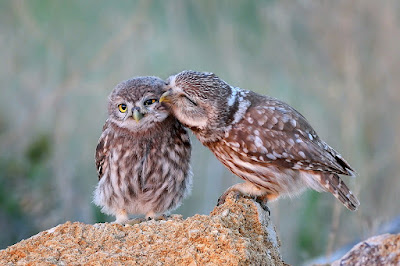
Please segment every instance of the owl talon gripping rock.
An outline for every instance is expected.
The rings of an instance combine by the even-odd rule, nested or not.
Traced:
[[[183,199],[190,192],[192,175],[190,168],[190,159],[191,147],[188,133],[183,127],[169,112],[168,108],[159,102],[165,82],[157,77],[138,77],[119,83],[109,96],[108,112],[109,116],[106,121],[96,149],[95,158],[99,181],[94,193],[94,203],[102,208],[102,212],[116,216],[116,223],[126,223],[129,219],[129,214],[143,214],[148,218],[156,218],[178,207]]]
[[[319,138],[317,134],[303,116],[293,108],[285,103],[271,97],[260,95],[254,92],[229,85],[212,73],[189,71],[184,71],[169,78],[165,87],[165,92],[159,100],[169,105],[173,114],[184,125],[190,128],[203,145],[207,146],[224,165],[246,182],[230,187],[229,191],[239,191],[244,195],[252,195],[263,202],[272,201],[283,195],[295,195],[308,187],[318,191],[329,191],[350,210],[356,210],[359,205],[358,200],[341,179],[339,175],[354,175],[354,171],[341,155]]]

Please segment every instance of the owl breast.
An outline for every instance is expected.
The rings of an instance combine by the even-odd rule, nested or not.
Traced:
[[[168,131],[171,135],[160,138],[141,138],[122,135],[115,135],[109,138],[110,142],[106,143],[104,149],[108,151],[108,156],[104,165],[106,165],[95,192],[94,202],[98,205],[103,207],[102,211],[108,214],[115,214],[118,210],[123,209],[132,214],[145,214],[150,212],[159,213],[163,213],[169,210],[176,208],[188,191],[190,187],[191,179],[191,175],[189,162],[190,158],[190,146],[189,139],[186,132],[183,128],[175,128]]]
[[[241,178],[258,186],[260,189],[265,190],[271,199],[275,199],[279,196],[289,196],[300,193],[307,187],[303,179],[308,177],[301,176],[307,174],[294,169],[286,168],[270,163],[261,162],[247,155],[229,147],[223,140],[218,142],[208,143],[207,145],[219,160],[233,173]]]

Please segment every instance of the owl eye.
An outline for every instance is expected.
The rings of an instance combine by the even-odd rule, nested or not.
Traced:
[[[158,101],[156,100],[158,99],[149,99],[145,101],[144,104],[146,106],[150,105]]]
[[[119,104],[118,106],[119,110],[121,113],[125,113],[127,110],[127,105],[125,104]]]
[[[197,103],[195,102],[191,99],[185,95],[181,96],[184,98],[189,102],[195,106],[197,106]]]

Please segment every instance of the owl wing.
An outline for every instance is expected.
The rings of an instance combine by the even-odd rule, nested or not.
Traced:
[[[228,137],[224,140],[226,144],[236,151],[258,162],[276,164],[286,167],[303,170],[325,171],[347,175],[354,175],[354,171],[346,161],[332,148],[320,139],[304,117],[293,108],[285,103],[273,98],[263,96],[263,99],[257,104],[250,107],[244,116],[231,130]]]
[[[109,146],[108,139],[109,141],[109,135],[108,124],[107,121],[103,127],[103,132],[98,142],[95,153],[95,162],[99,181],[101,179],[104,174],[105,170],[103,170],[108,168],[108,164]]]

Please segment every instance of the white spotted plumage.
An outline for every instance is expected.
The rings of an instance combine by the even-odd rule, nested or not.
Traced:
[[[165,84],[161,79],[153,77],[139,77],[122,82],[114,89],[109,98],[109,117],[104,125],[102,134],[97,145],[95,157],[99,181],[94,193],[94,203],[102,208],[102,212],[116,216],[116,222],[123,223],[127,221],[129,214],[142,214],[149,218],[156,218],[178,207],[183,199],[190,192],[191,186],[190,154],[191,148],[188,133],[178,121],[172,116],[164,105],[158,102],[162,89]],[[120,104],[125,104],[127,110],[122,113],[119,109]]]
[[[260,95],[250,91],[231,86],[213,74],[191,71],[184,71],[171,77],[165,90],[171,110],[181,123],[192,129],[197,138],[206,146],[210,148],[221,162],[235,174],[244,179],[247,183],[234,185],[230,190],[235,190],[245,194],[255,195],[263,200],[273,200],[282,195],[293,195],[307,187],[320,191],[329,191],[347,207],[351,210],[357,209],[359,202],[339,177],[339,174],[348,175],[353,175],[354,171],[346,161],[333,149],[320,139],[304,117],[289,105],[271,97]],[[202,120],[202,127],[197,126],[198,120]]]

